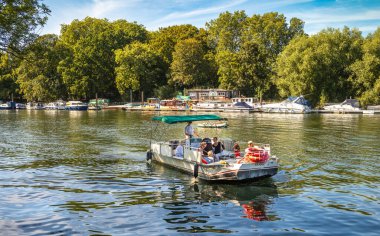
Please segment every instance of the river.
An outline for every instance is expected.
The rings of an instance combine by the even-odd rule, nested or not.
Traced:
[[[150,118],[156,113],[129,112],[108,110],[83,112],[71,111],[24,111],[0,111],[0,235],[187,235],[192,233],[199,235],[377,235],[380,231],[380,116],[329,114],[292,115],[280,114],[220,114],[229,119],[229,128],[216,130],[208,129],[197,129],[202,136],[230,137],[236,140],[249,140],[271,144],[272,153],[280,158],[280,169],[278,174],[270,178],[247,184],[230,185],[209,183],[195,180],[190,176],[156,164],[146,164],[145,159],[150,138],[166,140],[183,136],[184,124],[162,125],[152,134]]]

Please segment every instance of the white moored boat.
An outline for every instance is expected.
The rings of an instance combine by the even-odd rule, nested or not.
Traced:
[[[227,122],[218,123],[208,122],[203,122],[205,123],[201,123],[197,125],[197,127],[204,128],[225,128],[229,125],[228,124]]]
[[[266,104],[261,106],[260,110],[264,112],[275,113],[309,113],[312,111],[308,102],[303,96],[298,96],[300,97],[290,97],[287,99],[279,103]]]
[[[269,145],[261,145],[262,149],[257,154],[254,160],[250,161],[245,161],[246,158],[242,159],[235,158],[232,148],[234,142],[230,139],[220,139],[224,144],[225,150],[219,161],[214,162],[207,164],[203,162],[201,153],[198,148],[201,141],[201,138],[191,138],[190,144],[185,144],[183,148],[183,156],[179,157],[175,156],[175,150],[181,141],[180,139],[167,141],[151,142],[150,149],[147,153],[147,161],[151,160],[162,164],[167,165],[193,175],[203,180],[212,181],[225,181],[234,182],[251,181],[260,178],[273,176],[277,173],[279,166],[277,157],[271,155]],[[169,124],[193,121],[222,120],[224,119],[215,115],[190,115],[186,116],[157,116],[152,118],[152,120],[164,122]]]
[[[346,100],[339,104],[336,104],[324,106],[324,110],[340,113],[353,112],[358,112],[362,110],[359,107],[359,101],[355,99],[346,99]]]

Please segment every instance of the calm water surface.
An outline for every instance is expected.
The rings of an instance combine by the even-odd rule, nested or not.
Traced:
[[[273,154],[281,158],[281,169],[276,176],[250,184],[236,185],[211,184],[195,181],[192,177],[158,165],[148,165],[145,161],[145,153],[148,147],[150,137],[166,140],[183,136],[184,124],[162,125],[152,136],[150,119],[155,113],[144,113],[117,111],[84,112],[54,111],[0,111],[0,235],[225,235],[377,235],[380,231],[380,116],[348,115],[329,115],[221,114],[229,119],[230,128],[221,130],[199,129],[201,135],[228,137],[238,140],[251,140],[271,144]]]

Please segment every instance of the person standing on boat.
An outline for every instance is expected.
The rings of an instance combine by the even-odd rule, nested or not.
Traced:
[[[195,134],[196,135],[197,135],[194,129],[191,124],[193,123],[190,120],[185,128],[185,134],[186,140],[186,144],[190,146],[191,144],[191,138],[193,138]]]

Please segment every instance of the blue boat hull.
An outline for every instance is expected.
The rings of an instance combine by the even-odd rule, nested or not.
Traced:
[[[66,105],[65,110],[71,110],[84,111],[88,110],[88,106],[67,106]]]

